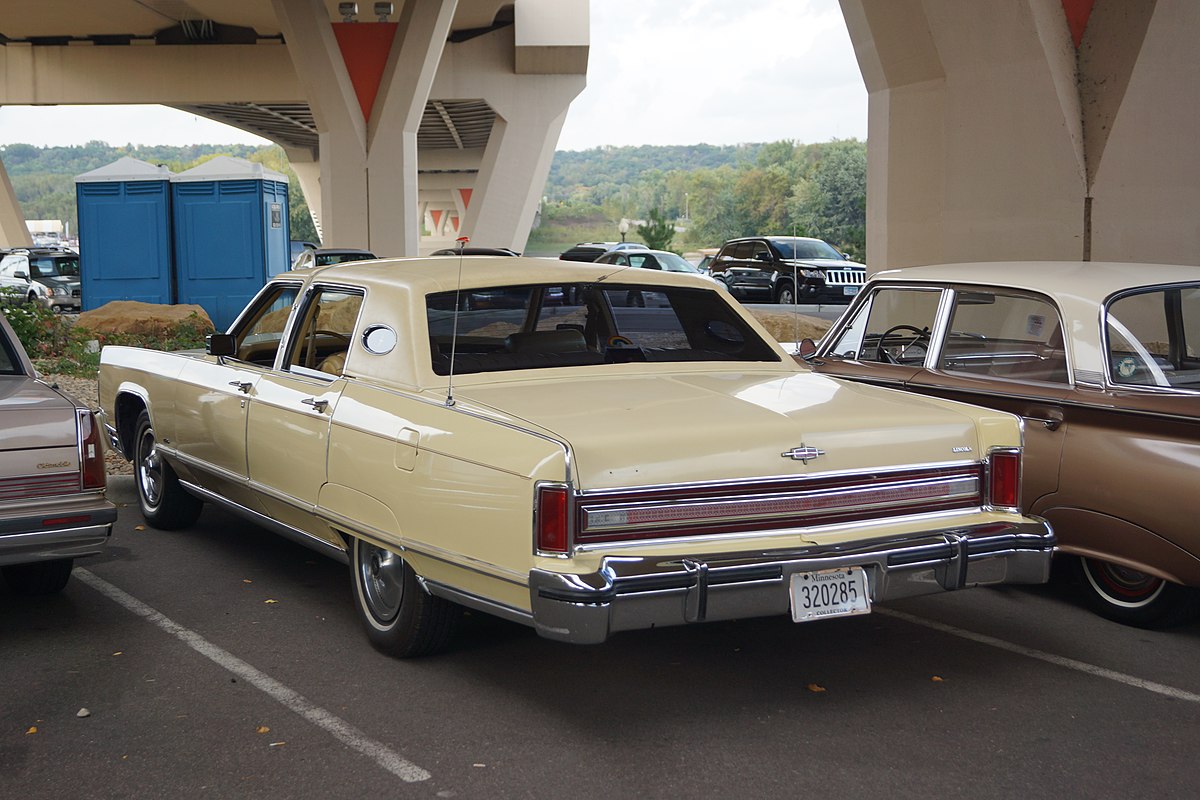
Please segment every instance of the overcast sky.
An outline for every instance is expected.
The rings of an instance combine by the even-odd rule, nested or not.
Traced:
[[[792,139],[806,144],[838,138],[866,139],[867,97],[837,0],[591,0],[591,42],[587,88],[572,104],[557,149],[579,150],[604,145],[728,144]],[[71,145],[98,139],[114,145],[136,144],[267,143],[264,139],[206,119],[159,106],[8,107],[0,108],[0,144]]]

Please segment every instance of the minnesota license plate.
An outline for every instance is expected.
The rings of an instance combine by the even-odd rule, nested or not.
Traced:
[[[860,286],[844,286],[843,289],[844,296],[851,296],[856,295],[859,291]]]
[[[804,622],[835,617],[870,613],[870,598],[867,591],[866,573],[862,567],[854,567],[797,573],[791,576],[790,589],[792,618],[794,622]]]

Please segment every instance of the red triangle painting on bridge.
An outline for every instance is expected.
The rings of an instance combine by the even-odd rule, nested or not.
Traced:
[[[333,23],[332,27],[365,120],[369,122],[390,52],[398,27],[398,23],[379,22],[375,23],[352,23]]]
[[[1086,26],[1096,0],[1061,0],[1073,41],[1076,49],[1080,47]]]

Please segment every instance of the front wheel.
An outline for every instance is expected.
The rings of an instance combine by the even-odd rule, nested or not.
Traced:
[[[1200,592],[1127,567],[1096,559],[1081,557],[1078,561],[1082,579],[1081,583],[1088,603],[1098,614],[1119,623],[1146,628],[1163,628],[1185,623],[1200,614]]]
[[[356,538],[351,543],[351,576],[356,604],[368,637],[375,647],[386,654],[401,658],[429,655],[446,649],[461,616],[461,609],[453,603],[428,594],[420,584],[414,571],[399,554]]]
[[[140,509],[147,523],[152,527],[163,530],[175,530],[188,527],[196,521],[202,509],[202,501],[190,494],[180,485],[177,475],[158,449],[155,434],[148,412],[144,409],[137,418],[133,460]]]
[[[73,565],[73,558],[3,566],[2,570],[4,578],[12,590],[18,594],[29,596],[54,594],[60,592],[68,583]]]
[[[780,285],[777,291],[777,300],[778,304],[791,305],[795,305],[795,293],[791,283],[786,283]]]

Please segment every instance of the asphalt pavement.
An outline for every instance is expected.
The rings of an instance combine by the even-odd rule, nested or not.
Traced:
[[[1194,798],[1200,778],[1200,623],[1162,632],[1125,628],[1094,616],[1078,603],[1069,585],[971,590],[890,604],[862,617],[802,624],[774,618],[625,633],[600,646],[573,646],[544,640],[523,626],[470,614],[448,653],[402,662],[374,652],[357,626],[347,568],[210,507],[192,530],[167,533],[147,528],[133,505],[121,508],[112,545],[104,556],[81,561],[62,595],[30,599],[0,591],[0,798],[354,798],[371,797],[548,798],[569,795],[651,798],[763,797],[1012,798]],[[131,503],[131,481],[116,479],[113,496]]]

